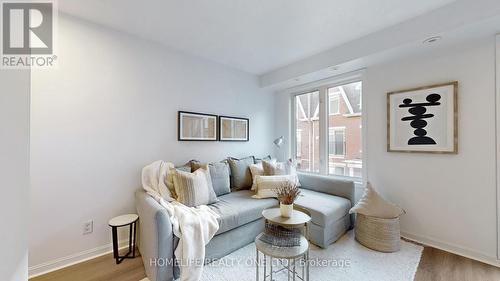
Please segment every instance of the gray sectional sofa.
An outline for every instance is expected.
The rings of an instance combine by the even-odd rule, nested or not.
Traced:
[[[301,195],[296,202],[298,206],[306,209],[310,212],[312,219],[308,226],[310,242],[324,248],[334,242],[352,227],[353,220],[348,212],[354,202],[354,183],[319,175],[298,173],[301,186]],[[216,235],[206,246],[206,259],[220,258],[254,241],[255,237],[264,230],[264,221],[261,214],[264,209],[278,206],[278,201],[274,199],[255,199],[250,197],[255,193],[248,190],[240,190],[218,197],[219,201],[209,206],[222,216],[219,221],[220,227]],[[139,249],[142,257],[148,278],[152,281],[171,281],[178,277],[178,269],[172,265],[173,255],[177,239],[173,234],[168,214],[164,208],[142,190],[137,190],[136,195],[136,206],[140,219]]]

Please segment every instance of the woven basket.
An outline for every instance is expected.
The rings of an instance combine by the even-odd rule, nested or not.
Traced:
[[[357,213],[355,225],[355,237],[357,241],[368,248],[382,252],[395,252],[400,250],[400,229],[399,218],[389,219],[385,219],[367,216]]]

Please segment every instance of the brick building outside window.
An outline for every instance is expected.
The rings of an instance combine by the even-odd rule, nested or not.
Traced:
[[[329,88],[328,87],[326,99],[328,103],[327,117],[328,127],[327,139],[328,145],[328,164],[327,173],[333,175],[355,177],[359,178],[362,177],[362,124],[361,120],[362,116],[362,81]],[[296,108],[296,157],[299,170],[318,173],[320,172],[320,132],[319,103],[320,91],[315,91],[308,93],[296,96],[295,100]]]

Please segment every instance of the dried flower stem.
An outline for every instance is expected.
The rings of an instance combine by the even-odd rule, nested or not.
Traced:
[[[276,189],[276,194],[279,201],[282,204],[288,205],[293,204],[299,195],[301,191],[297,188],[296,184],[289,181],[288,181]]]

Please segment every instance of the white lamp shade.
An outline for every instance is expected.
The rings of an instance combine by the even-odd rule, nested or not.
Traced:
[[[280,137],[274,140],[273,142],[278,148],[282,146],[280,145],[282,145],[284,140],[283,136],[280,136]]]

